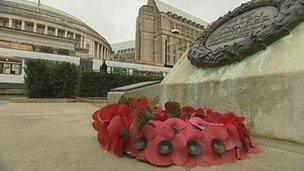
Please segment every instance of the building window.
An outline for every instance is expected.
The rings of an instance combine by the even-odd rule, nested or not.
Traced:
[[[20,20],[13,20],[12,24],[13,22],[13,28],[21,30],[21,25],[22,21]]]
[[[170,63],[171,61],[171,47],[168,43],[167,57],[167,62]]]
[[[9,27],[9,19],[7,18],[0,17],[0,26],[5,27]]]
[[[94,56],[97,57],[97,55],[98,43],[96,41],[94,44]]]
[[[48,30],[48,35],[50,35],[55,36],[55,27],[50,27],[49,25]]]
[[[40,33],[44,34],[45,32],[45,26],[40,24],[37,24],[37,28],[36,32],[39,33]]]
[[[15,58],[10,59],[0,58],[0,74],[6,74],[19,75],[21,74],[22,64],[22,60],[18,58],[15,59]]]
[[[81,40],[81,35],[77,34],[76,35],[76,41],[77,39],[79,43]]]
[[[59,29],[58,30],[58,37],[65,37],[65,30]]]
[[[30,22],[25,22],[24,30],[25,29],[27,31],[33,32],[34,28],[34,23]]]
[[[70,53],[70,51],[68,50],[62,49],[58,49],[58,54],[63,55],[69,55]]]
[[[155,26],[157,31],[159,31],[161,28],[161,22],[160,18],[156,20],[156,26]]]
[[[90,42],[89,44],[87,41],[86,46],[86,48],[89,49],[91,48]]]
[[[54,49],[50,47],[42,46],[40,48],[40,52],[47,53],[54,53]]]
[[[81,35],[77,34],[76,33],[76,37],[75,35],[77,42],[77,43],[76,47],[79,48],[81,47]]]
[[[67,38],[73,39],[74,37],[74,33],[69,31],[67,33]]]
[[[175,26],[174,27],[174,22],[172,21],[170,21],[170,26],[171,30],[173,30]]]

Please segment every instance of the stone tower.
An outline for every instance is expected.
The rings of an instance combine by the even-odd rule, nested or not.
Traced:
[[[160,66],[172,67],[182,55],[182,54],[188,47],[191,42],[195,37],[199,33],[209,24],[202,20],[176,8],[162,2],[158,0],[148,0],[147,5],[143,5],[139,10],[139,14],[137,18],[136,28],[135,59],[137,63]],[[173,34],[171,30],[178,30],[180,34]]]

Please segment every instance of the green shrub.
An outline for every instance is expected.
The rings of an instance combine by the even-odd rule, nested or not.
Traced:
[[[141,76],[137,76],[118,74],[101,73],[91,72],[82,72],[80,78],[80,83],[79,96],[84,97],[106,97],[108,92],[112,89],[114,88],[132,84],[145,81],[160,80],[163,78],[161,77],[155,77]]]
[[[27,66],[25,70],[26,74],[25,81],[25,85],[26,95],[31,98],[73,98],[77,96],[84,97],[106,97],[108,92],[113,88],[119,87],[145,81],[157,80],[161,80],[163,77],[137,76],[131,76],[120,74],[112,74],[100,72],[80,72],[80,68],[74,64],[69,63],[65,62],[55,62],[43,60],[32,59],[27,61]]]
[[[53,97],[58,98],[64,98],[68,97],[73,98],[77,96],[78,90],[78,86],[80,71],[79,67],[74,64],[64,62],[62,63],[55,63],[54,68],[52,69],[53,89]]]
[[[53,86],[51,84],[50,77],[51,77],[49,72],[50,70],[48,61],[40,60],[27,60],[25,71],[26,75],[25,80],[25,91],[27,96],[30,97],[37,97],[44,98],[52,96],[52,90],[49,89]]]
[[[43,60],[29,59],[31,60],[27,60],[27,66],[25,70],[26,74],[25,81],[25,91],[27,96],[33,98],[71,98],[76,97],[77,93],[79,77],[79,71],[80,73],[79,67],[74,64],[69,63],[65,62],[55,62]]]

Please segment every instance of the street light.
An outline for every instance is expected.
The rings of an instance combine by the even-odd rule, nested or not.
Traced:
[[[173,44],[170,44],[166,38],[165,44],[166,48],[165,46],[165,67],[171,67],[173,66],[169,66],[168,63],[168,45],[172,46],[170,45],[174,46],[175,52],[174,56],[175,55],[176,57],[175,39],[176,35],[180,33],[180,31],[176,29],[172,29],[174,30],[171,30],[171,32],[174,36],[173,37]],[[175,63],[175,58],[174,61]]]
[[[176,42],[175,38],[176,40],[176,35],[180,34],[180,31],[176,29],[174,29],[170,32],[174,35],[173,38],[173,44],[175,53],[174,56],[174,63],[176,63],[177,53],[177,47]]]
[[[180,31],[176,29],[174,29],[170,32],[174,35],[176,35],[180,33]]]

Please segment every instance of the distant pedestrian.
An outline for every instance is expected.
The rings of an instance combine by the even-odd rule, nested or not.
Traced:
[[[107,73],[107,67],[106,62],[107,61],[103,60],[103,63],[100,68],[100,72],[105,73]]]

